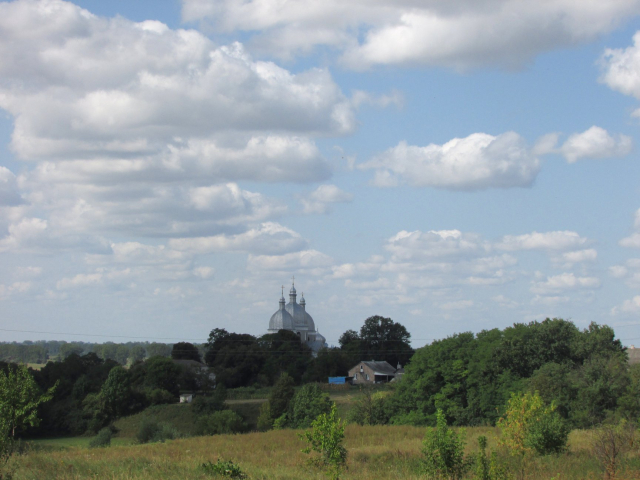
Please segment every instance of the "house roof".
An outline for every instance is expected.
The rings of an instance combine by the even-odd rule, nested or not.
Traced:
[[[370,368],[374,373],[376,375],[395,375],[396,369],[387,362],[385,361],[362,361],[352,368],[357,368],[361,364],[363,364]]]

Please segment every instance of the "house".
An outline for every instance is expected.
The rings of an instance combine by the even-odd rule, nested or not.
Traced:
[[[403,373],[404,370],[400,368],[395,368],[385,361],[362,361],[360,362],[349,370],[349,376],[353,385],[362,384],[385,383],[389,382],[395,379],[397,373]]]
[[[627,348],[628,360],[629,364],[633,365],[634,364],[640,363],[640,348],[636,348],[633,344],[631,346]]]
[[[192,403],[194,395],[190,393],[188,394],[181,394],[179,403]]]

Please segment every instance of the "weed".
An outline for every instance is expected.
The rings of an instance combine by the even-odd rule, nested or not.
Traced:
[[[206,473],[224,477],[243,479],[247,478],[247,475],[243,472],[239,466],[231,461],[223,461],[222,459],[218,459],[216,463],[209,462],[202,464],[202,467]]]

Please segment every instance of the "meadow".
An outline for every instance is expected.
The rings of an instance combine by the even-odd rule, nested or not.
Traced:
[[[134,445],[120,433],[111,447],[90,449],[79,441],[40,441],[33,444],[30,450],[12,460],[15,480],[80,479],[96,478],[119,479],[195,479],[213,478],[200,467],[203,463],[220,459],[231,460],[239,465],[250,479],[317,479],[326,478],[322,471],[308,464],[308,456],[300,452],[304,445],[297,430],[279,430],[270,432],[185,438],[156,444]],[[421,449],[425,428],[405,426],[367,426],[347,425],[345,443],[348,453],[347,469],[343,474],[343,479],[421,479]],[[576,430],[571,433],[568,452],[564,454],[533,458],[527,466],[527,478],[534,480],[568,480],[603,479],[602,468],[591,452],[589,431]],[[499,430],[493,427],[467,428],[467,453],[473,455],[477,450],[477,438],[481,435],[487,436],[489,449],[496,449]],[[640,479],[640,457],[636,454],[628,459],[625,468],[617,478],[621,480]],[[513,459],[503,454],[499,455],[504,462],[513,463]]]

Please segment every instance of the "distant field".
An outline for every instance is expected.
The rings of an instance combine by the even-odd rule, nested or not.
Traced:
[[[205,461],[215,461],[219,458],[236,461],[251,479],[309,480],[325,478],[319,471],[306,463],[307,456],[299,452],[304,443],[298,437],[299,431],[282,430],[240,435],[224,435],[176,440],[162,444],[119,446],[97,449],[86,449],[76,445],[61,450],[35,451],[15,459],[13,465],[16,469],[14,480],[32,479],[37,480],[101,478],[126,479],[210,479],[199,466]],[[360,427],[351,424],[346,431],[346,447],[348,451],[348,468],[343,479],[419,479],[420,475],[421,443],[426,429],[416,427],[394,426]],[[529,480],[598,480],[603,477],[600,468],[588,449],[586,439],[588,433],[574,430],[570,438],[571,450],[569,454],[534,459],[527,470]],[[495,448],[497,429],[488,427],[467,428],[467,453],[473,453],[476,449],[478,435],[486,435],[489,439],[489,448]],[[635,457],[619,480],[640,479],[640,458]]]

